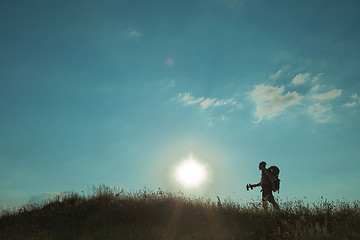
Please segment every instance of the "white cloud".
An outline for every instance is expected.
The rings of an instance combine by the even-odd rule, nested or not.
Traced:
[[[360,101],[360,97],[356,94],[354,94],[350,97],[355,100]]]
[[[196,99],[193,98],[189,92],[185,93],[180,93],[178,96],[183,103],[184,101],[184,103],[189,105],[202,102],[204,99],[203,97]]]
[[[270,74],[267,83],[254,86],[255,89],[249,93],[252,100],[256,103],[256,107],[254,115],[257,119],[257,123],[265,119],[270,119],[279,115],[289,106],[302,102],[302,103],[299,107],[302,112],[307,114],[315,119],[316,122],[325,123],[329,121],[337,108],[336,106],[340,106],[349,108],[353,108],[360,105],[360,98],[358,94],[354,94],[344,103],[339,104],[344,91],[340,89],[325,90],[329,88],[322,82],[323,72],[313,76],[311,73],[301,73],[296,75],[293,79],[289,79],[290,83],[280,87],[276,86],[268,81],[277,78],[282,74],[282,70],[280,70],[274,74]],[[327,100],[332,100],[332,104],[323,104]],[[301,86],[298,91],[293,91],[296,86]],[[289,91],[284,89],[289,87]]]
[[[312,96],[315,99],[321,101],[335,98],[341,95],[342,94],[342,90],[337,89],[333,89],[335,90],[332,90],[328,92],[320,94],[316,94]]]
[[[352,102],[346,103],[343,105],[346,107],[354,107],[360,103],[360,97],[356,94],[354,94],[350,97],[354,100]]]
[[[317,122],[322,123],[326,123],[331,117],[331,112],[332,106],[327,105],[329,106],[323,107],[320,103],[316,103],[308,107],[308,110],[309,114],[313,116]]]
[[[232,99],[224,100],[225,99],[217,100],[214,105],[215,106],[219,106],[228,104],[233,105],[237,104],[236,103],[236,100],[234,98],[230,98]]]
[[[236,103],[235,99],[233,98],[228,99],[208,98],[202,97],[196,98],[192,97],[190,93],[188,92],[184,93],[180,93],[178,96],[182,102],[184,102],[186,105],[199,104],[199,105],[202,109],[206,109],[210,107],[216,107],[223,106],[228,104],[231,105],[235,105]]]
[[[189,100],[188,99],[187,104],[191,104],[200,103],[201,105],[202,101],[203,103],[204,97],[199,98],[194,100]]]
[[[353,107],[357,105],[357,102],[352,102],[350,103],[345,103],[344,106],[347,107]]]
[[[270,74],[269,79],[271,80],[276,79],[280,76],[283,71],[284,70],[280,70],[274,74]]]
[[[311,88],[311,92],[315,92],[319,90],[318,89],[321,87],[318,85],[316,85]]]
[[[295,85],[301,85],[305,83],[305,82],[309,80],[310,76],[310,74],[308,73],[304,73],[306,74],[300,74],[296,75],[292,81],[292,84]]]
[[[180,97],[182,101],[186,102],[190,100],[191,96],[190,97],[190,93],[180,93],[179,96]]]
[[[317,82],[315,81],[319,81],[318,80],[323,74],[324,73],[320,73],[312,79],[312,83]]]
[[[303,73],[305,74],[300,73],[293,78],[291,83],[294,85],[302,85],[308,82],[314,83],[319,80],[319,78],[324,74],[322,73],[318,74],[314,77],[311,77],[310,73]]]
[[[204,109],[205,109],[213,105],[214,105],[214,104],[217,99],[215,98],[208,98],[206,99],[202,101],[201,100],[200,106]]]
[[[356,94],[354,94],[350,97],[355,100],[360,101],[360,97]]]
[[[254,100],[257,105],[256,107],[256,111],[255,115],[259,122],[265,117],[269,119],[279,115],[279,113],[289,106],[297,103],[301,100],[301,96],[296,92],[289,92],[283,95],[284,90],[284,86],[280,87],[268,86],[262,84],[255,86],[254,90],[251,94],[252,99]]]

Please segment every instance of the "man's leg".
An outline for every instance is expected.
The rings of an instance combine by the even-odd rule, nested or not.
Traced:
[[[266,213],[268,210],[268,203],[267,205],[268,197],[268,193],[269,195],[268,191],[265,190],[267,189],[262,189],[262,204],[265,211]]]
[[[279,213],[280,209],[273,196],[271,192],[271,196],[270,194],[268,197],[269,202],[273,205],[276,210],[277,211],[278,211]]]
[[[268,201],[266,196],[263,196],[262,199],[262,204],[265,211],[266,213],[268,210],[268,206],[267,201]]]

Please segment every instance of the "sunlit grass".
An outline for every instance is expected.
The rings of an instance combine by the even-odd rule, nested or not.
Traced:
[[[113,188],[102,185],[93,188],[93,192],[89,194],[70,192],[44,204],[24,206],[14,212],[3,212],[0,218],[0,239],[77,239],[81,240],[100,239],[152,239],[156,240],[169,239],[214,239],[218,240],[247,239],[360,239],[360,202],[329,202],[325,200],[311,204],[306,204],[301,201],[280,202],[281,212],[271,211],[266,214],[258,202],[252,202],[245,204],[241,204],[228,200],[219,199],[215,202],[208,199],[189,197],[181,192],[175,193],[159,189],[155,191],[144,189],[139,191],[127,192],[120,188]]]

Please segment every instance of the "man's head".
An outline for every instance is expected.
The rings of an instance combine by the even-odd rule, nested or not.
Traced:
[[[259,163],[259,170],[265,169],[266,165],[266,162],[263,161]]]

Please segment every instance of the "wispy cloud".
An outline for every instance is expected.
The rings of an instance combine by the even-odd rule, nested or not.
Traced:
[[[292,79],[291,84],[294,85],[302,85],[308,83],[312,84],[319,80],[319,79],[323,74],[324,73],[320,73],[315,76],[311,76],[311,74],[309,73],[301,73],[299,74],[298,74]]]
[[[308,73],[304,73],[306,74],[299,74],[297,75],[293,78],[291,83],[294,85],[301,85],[305,83],[305,82],[309,80],[310,76],[310,74]]]
[[[200,102],[200,106],[204,109],[205,109],[211,106],[214,106],[214,104],[217,99],[215,98],[206,98],[206,99]]]
[[[336,89],[329,91],[325,93],[320,94],[316,94],[312,96],[315,99],[320,101],[332,99],[338,97],[342,94],[342,90]]]
[[[312,87],[310,91],[313,92],[315,92],[319,90],[320,86],[318,85],[316,85]]]
[[[256,109],[254,115],[258,122],[278,116],[288,107],[301,102],[299,109],[303,109],[303,112],[308,114],[315,119],[316,122],[321,123],[326,123],[332,118],[334,107],[338,105],[339,101],[335,102],[335,99],[341,97],[344,91],[340,89],[329,89],[326,85],[319,83],[320,79],[323,75],[323,72],[313,76],[311,73],[306,72],[297,74],[294,78],[290,79],[290,84],[286,84],[281,86],[276,86],[266,81],[267,83],[254,86],[254,90],[250,92],[251,98],[256,104]],[[356,93],[350,98],[352,100],[342,105],[349,108],[360,105],[360,98]],[[276,79],[282,73],[280,69],[277,73],[270,75],[270,78]],[[302,85],[301,92],[293,91],[292,87],[296,87]],[[285,86],[290,89],[285,91]],[[327,101],[326,105],[321,103]]]
[[[234,98],[231,98],[227,100],[224,99],[218,100],[215,102],[214,106],[220,106],[229,104],[231,105],[235,105],[236,103],[236,102]]]
[[[275,73],[269,75],[269,80],[271,80],[279,78],[279,77],[283,71],[281,68],[280,70]]]
[[[360,104],[360,98],[357,94],[353,94],[351,97],[352,101],[344,104],[345,107],[350,107],[348,108],[354,107]]]
[[[357,104],[357,102],[351,102],[349,103],[345,103],[344,106],[347,107],[355,107]]]
[[[327,106],[323,106],[319,103],[314,103],[308,107],[308,113],[312,116],[313,116],[315,120],[319,123],[326,123],[331,117],[331,116],[332,110],[331,112],[332,106],[328,105]]]
[[[255,86],[255,89],[251,93],[251,97],[256,104],[256,110],[255,115],[259,122],[264,118],[269,119],[279,115],[279,113],[288,107],[299,102],[301,98],[300,94],[294,91],[292,92],[288,91],[285,95],[283,90],[285,90],[284,86],[279,87],[273,86],[269,86],[262,84]]]
[[[323,73],[320,73],[316,75],[311,81],[313,83],[314,83],[319,80],[320,77],[323,76]]]
[[[274,84],[274,82],[278,81],[284,74],[289,67],[290,66],[283,66],[283,67],[275,72],[270,73],[268,78],[267,79],[264,83],[268,85],[270,85]]]
[[[234,105],[236,104],[236,100],[233,98],[227,99],[209,98],[201,97],[195,98],[188,92],[184,93],[179,93],[178,97],[180,100],[182,102],[187,105],[199,105],[202,109],[206,109],[210,107],[218,107],[226,105]]]

